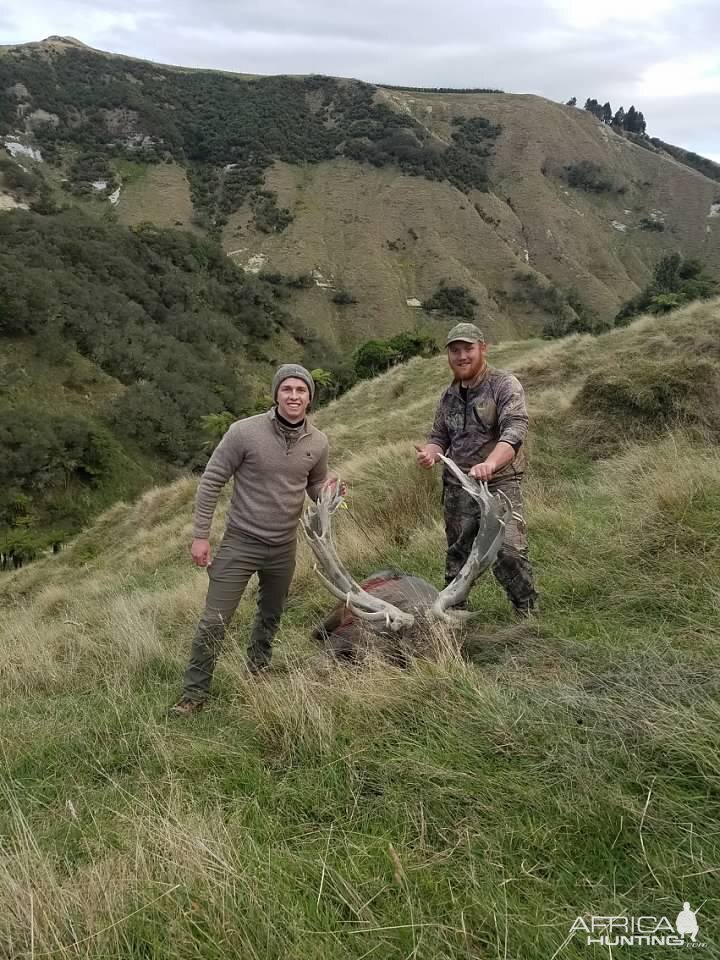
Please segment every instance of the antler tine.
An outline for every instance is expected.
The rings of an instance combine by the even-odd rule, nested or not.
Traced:
[[[396,631],[414,624],[414,616],[385,601],[366,592],[348,572],[337,556],[332,535],[331,517],[345,499],[337,491],[331,492],[327,490],[322,492],[315,505],[307,508],[303,516],[301,526],[311,548],[323,572],[315,566],[316,572],[326,587],[334,596],[343,601],[355,615],[373,625],[383,622],[388,629]]]
[[[440,593],[433,607],[433,615],[453,623],[468,619],[473,615],[463,611],[449,610],[466,599],[474,582],[494,561],[502,544],[506,524],[510,518],[513,509],[509,500],[501,491],[492,495],[486,482],[478,482],[464,474],[453,461],[441,455],[442,460],[460,481],[463,487],[477,503],[480,509],[480,517],[478,529],[469,557],[457,576]]]

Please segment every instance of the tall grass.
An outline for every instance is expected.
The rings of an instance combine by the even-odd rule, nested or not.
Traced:
[[[329,604],[303,544],[289,608],[278,637],[275,673],[251,682],[242,667],[242,650],[256,595],[251,586],[229,634],[209,710],[190,722],[167,720],[164,710],[176,695],[207,580],[186,558],[194,482],[186,480],[112,509],[62,554],[4,578],[0,595],[0,957],[213,958],[583,958],[602,955],[568,932],[578,914],[677,914],[685,900],[700,906],[702,957],[720,957],[718,812],[720,797],[720,451],[707,408],[622,434],[622,419],[588,409],[585,387],[601,368],[622,377],[650,337],[688,355],[719,328],[718,305],[703,305],[601,337],[502,347],[495,354],[526,382],[534,416],[533,465],[527,486],[528,515],[542,598],[541,616],[518,624],[490,574],[475,588],[472,603],[483,615],[462,638],[437,632],[422,657],[404,671],[374,657],[358,668],[332,664],[307,638]],[[440,361],[416,361],[344,396],[318,418],[335,443],[351,488],[350,509],[337,517],[338,551],[358,575],[392,564],[440,583],[444,559],[437,477],[414,468],[411,442],[424,436],[446,370]],[[662,949],[634,947],[633,957],[657,959]],[[593,444],[582,444],[579,423],[592,425]]]

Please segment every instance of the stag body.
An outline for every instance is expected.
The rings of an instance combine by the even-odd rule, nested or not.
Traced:
[[[439,620],[457,627],[472,615],[454,608],[464,603],[474,582],[494,561],[503,539],[504,529],[512,507],[504,496],[491,494],[486,484],[467,477],[451,459],[440,457],[479,505],[478,529],[471,531],[474,538],[468,559],[456,578],[441,591],[423,578],[392,570],[378,571],[360,583],[354,580],[337,556],[332,534],[331,518],[344,499],[337,493],[326,492],[304,514],[301,526],[318,562],[315,569],[328,590],[342,602],[335,607],[315,632],[315,637],[323,640],[333,653],[347,657],[355,657],[370,646],[375,646],[387,653],[398,652],[402,657],[417,650],[423,627]]]
[[[325,618],[320,626],[315,629],[312,637],[324,643],[327,649],[337,656],[348,659],[356,659],[361,652],[373,647],[383,647],[383,652],[391,654],[409,644],[415,648],[420,625],[439,597],[439,590],[426,580],[394,569],[384,569],[373,573],[359,584],[360,588],[369,595],[415,617],[412,628],[406,627],[396,632],[369,629],[365,621],[348,607],[345,602],[339,603]]]

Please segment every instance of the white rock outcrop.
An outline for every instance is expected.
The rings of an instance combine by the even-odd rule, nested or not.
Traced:
[[[9,139],[4,141],[5,150],[14,158],[20,156],[25,157],[42,163],[42,155],[40,150],[31,147],[14,140]]]

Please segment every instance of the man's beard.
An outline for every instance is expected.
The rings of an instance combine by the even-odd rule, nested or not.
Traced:
[[[472,380],[482,371],[484,364],[484,359],[482,357],[474,361],[471,361],[469,365],[460,368],[458,367],[453,367],[453,374],[462,382],[467,382]]]

